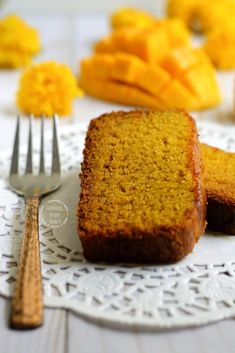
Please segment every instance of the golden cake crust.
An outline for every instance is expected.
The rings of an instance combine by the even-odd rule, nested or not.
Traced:
[[[205,180],[207,199],[207,225],[208,229],[225,233],[235,235],[235,194],[234,190],[235,184],[234,170],[235,164],[235,153],[227,152],[217,148],[204,144],[201,146],[205,168]]]
[[[133,227],[129,225],[122,227],[121,231],[114,228],[112,229],[102,224],[94,229],[92,217],[88,220],[87,214],[92,215],[92,210],[88,208],[88,196],[92,189],[96,183],[96,178],[92,177],[91,167],[93,156],[91,152],[95,130],[100,128],[105,129],[105,123],[106,119],[124,119],[131,115],[138,119],[145,115],[154,114],[155,112],[164,114],[164,111],[141,110],[137,110],[130,112],[114,112],[109,114],[105,114],[98,118],[91,121],[86,138],[84,153],[84,159],[80,176],[81,182],[81,189],[80,200],[78,210],[78,231],[82,244],[85,256],[89,261],[134,262],[152,262],[159,263],[174,262],[179,260],[192,251],[194,245],[200,235],[204,232],[205,224],[205,204],[206,206],[205,192],[202,175],[201,155],[200,152],[196,126],[192,118],[185,112],[175,109],[166,112],[172,114],[182,112],[190,129],[190,133],[188,137],[187,153],[188,157],[188,167],[191,172],[193,180],[193,185],[194,201],[192,207],[185,210],[182,221],[178,224],[167,224],[155,225],[146,224],[140,227]]]

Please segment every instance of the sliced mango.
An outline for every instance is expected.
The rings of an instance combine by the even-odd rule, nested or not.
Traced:
[[[156,20],[154,17],[146,12],[139,10],[135,8],[127,7],[123,7],[114,12],[111,17],[111,25],[113,29],[115,29],[123,27],[136,26],[142,28],[144,28],[150,26],[154,24]]]
[[[221,99],[219,89],[216,81],[214,75],[210,75],[210,73],[207,69],[202,66],[197,66],[185,74],[182,78],[183,83],[197,96],[200,103],[199,105],[199,109],[204,109],[215,106],[219,104]]]
[[[199,105],[199,103],[196,97],[188,90],[185,87],[181,82],[177,80],[173,80],[160,94],[160,99],[162,103],[163,101],[164,107],[177,107],[181,108],[184,107],[185,109],[192,110],[197,110]]]
[[[135,106],[139,106],[157,109],[162,107],[161,103],[154,97],[149,95],[137,88],[126,84],[109,80],[94,79],[94,77],[84,74],[82,74],[80,78],[80,84],[84,89],[87,93],[97,98],[112,102],[129,105]]]
[[[204,51],[200,49],[193,49],[198,58],[198,62],[192,67],[189,70],[182,73],[181,80],[189,90],[197,96],[200,103],[199,108],[203,109],[215,106],[219,104],[221,100],[221,96],[214,69],[208,57]]]
[[[174,49],[168,53],[161,63],[161,66],[170,73],[174,76],[179,77],[177,76],[181,75],[182,71],[187,71],[187,70],[198,62],[198,56],[196,51],[189,47],[182,47],[184,48],[180,48]]]
[[[103,80],[110,80],[122,82],[135,86],[142,90],[147,92],[152,95],[158,96],[160,90],[168,84],[171,80],[171,76],[163,69],[159,66],[150,66],[136,56],[124,53],[109,54],[105,53],[106,54],[96,54],[89,58],[83,60],[81,64],[81,72],[86,75],[89,75],[95,78]]]
[[[162,26],[154,27],[148,28],[141,28],[133,27],[129,28],[119,29],[113,32],[110,36],[100,40],[95,46],[95,52],[107,52],[111,53],[116,52],[124,52],[136,55],[143,60],[150,63],[156,63],[162,60],[167,53],[170,49],[170,45],[169,38],[166,32]]]
[[[142,60],[138,57],[128,53],[101,53],[95,54],[91,57],[83,60],[81,64],[82,88],[89,93],[95,96],[104,99],[106,93],[108,100],[129,104],[132,102],[137,106],[136,97],[141,96],[139,105],[146,106],[146,101],[155,101],[155,105],[165,107],[178,107],[185,108],[189,110],[199,110],[217,105],[220,101],[220,94],[213,67],[210,62],[206,54],[201,49],[179,48],[166,56],[161,65],[151,65]],[[105,90],[108,88],[114,88],[114,93]],[[131,89],[132,98],[130,98],[130,91]],[[96,82],[99,88],[95,88]],[[124,99],[124,91],[127,95]],[[92,82],[86,82],[86,80],[91,80]],[[154,103],[150,103],[152,108]],[[102,93],[99,93],[100,88]],[[121,95],[119,99],[118,94]]]
[[[220,94],[214,69],[207,55],[203,49],[197,49],[189,47],[182,23],[176,20],[156,20],[155,24],[147,27],[129,26],[116,30],[98,42],[95,47],[94,55],[82,61],[81,66],[82,88],[90,94],[100,98],[127,104],[154,107],[178,107],[190,110],[201,110],[219,104],[220,100]],[[85,82],[89,79],[93,82]],[[136,101],[139,96],[139,102]]]
[[[94,77],[102,79],[110,79],[132,83],[138,80],[138,78],[146,68],[147,64],[137,57],[133,55],[122,53],[118,53],[111,55],[106,53],[102,54],[96,54],[89,58],[84,59],[81,64],[81,68],[82,72],[88,73]]]
[[[113,53],[117,50],[115,46],[115,44],[113,40],[110,36],[106,36],[101,39],[101,40],[96,43],[94,47],[94,51],[98,53]]]
[[[167,3],[167,13],[169,17],[181,19],[186,25],[192,29],[196,30],[200,29],[200,23],[198,23],[200,15],[202,3],[203,4],[205,5],[205,1],[199,0],[168,0]],[[211,6],[211,1],[210,4]]]
[[[159,21],[156,25],[160,25],[164,28],[168,35],[170,44],[172,48],[190,45],[191,41],[191,34],[185,25],[181,20],[175,18],[173,19],[164,19]]]
[[[127,7],[123,7],[114,12],[111,17],[111,26],[114,30],[122,28],[133,27],[143,28],[147,28],[156,26],[157,27],[161,26],[166,32],[170,40],[170,44],[174,47],[184,45],[188,45],[190,42],[190,32],[182,21],[176,18],[172,19],[158,19],[147,12],[133,8]]]
[[[127,85],[129,89],[131,87],[156,100],[164,107],[179,107],[191,110],[198,110],[208,108],[219,104],[220,100],[220,93],[216,78],[214,69],[203,50],[183,47],[175,49],[164,58],[160,65],[152,65],[147,63],[134,55],[126,53],[101,53],[95,54],[91,57],[83,60],[81,64],[81,74],[85,77],[92,77],[93,87],[98,80],[101,87],[101,82],[107,82],[115,84],[121,83],[123,92],[123,85]],[[97,90],[93,89],[90,93],[96,95]],[[85,78],[83,81],[84,85],[82,88],[86,90]],[[115,93],[112,97],[118,101]],[[102,97],[105,98],[105,89]],[[112,93],[107,92],[107,97]],[[128,96],[124,99],[128,102]]]
[[[139,79],[137,83],[136,81],[136,85],[138,85],[143,89],[147,91],[156,96],[159,96],[159,92],[170,83],[171,79],[171,75],[166,71],[159,66],[147,66],[146,64],[146,68],[144,72],[139,77]]]

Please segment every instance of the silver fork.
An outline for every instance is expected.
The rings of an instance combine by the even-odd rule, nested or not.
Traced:
[[[9,183],[11,189],[19,195],[24,197],[26,205],[26,211],[22,245],[19,265],[15,287],[13,295],[10,319],[10,327],[22,329],[31,328],[35,328],[43,324],[43,301],[40,257],[38,217],[38,211],[41,198],[44,195],[52,192],[59,188],[61,184],[60,162],[57,131],[57,117],[53,116],[53,130],[52,153],[51,175],[45,174],[44,151],[44,117],[41,118],[41,129],[40,158],[39,171],[37,175],[33,175],[33,160],[32,156],[33,142],[32,132],[33,116],[30,117],[27,156],[25,172],[23,176],[19,174],[19,145],[20,123],[20,117],[18,117],[11,164],[10,170]]]

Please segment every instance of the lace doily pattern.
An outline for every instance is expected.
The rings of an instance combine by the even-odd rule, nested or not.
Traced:
[[[198,325],[226,318],[235,315],[235,239],[231,236],[208,234],[202,237],[192,253],[188,257],[177,264],[160,266],[152,265],[147,266],[119,264],[111,265],[102,263],[96,264],[86,262],[83,256],[81,245],[76,233],[76,207],[79,195],[79,173],[86,128],[86,124],[80,124],[75,127],[64,129],[61,138],[61,156],[64,182],[61,189],[43,200],[42,207],[49,200],[59,200],[67,206],[69,214],[68,221],[60,227],[54,228],[41,223],[40,230],[41,255],[45,305],[52,307],[62,307],[70,309],[79,314],[88,318],[110,324],[121,325],[133,325],[145,328],[158,329]],[[7,185],[6,178],[9,166],[10,153],[6,152],[0,163],[0,294],[4,296],[11,296],[16,274],[22,237],[24,218],[23,201],[10,191]],[[198,123],[201,141],[231,151],[235,151],[235,128],[225,127],[214,124]],[[22,154],[22,160],[26,155]],[[48,159],[50,154],[48,149]]]

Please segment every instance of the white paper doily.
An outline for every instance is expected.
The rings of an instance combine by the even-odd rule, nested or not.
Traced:
[[[68,207],[69,217],[67,222],[60,227],[51,229],[42,224],[40,230],[41,255],[44,290],[44,301],[46,306],[67,308],[81,315],[93,320],[98,320],[108,324],[141,326],[143,328],[159,329],[202,324],[234,316],[235,312],[235,236],[229,236],[217,234],[208,234],[202,237],[192,253],[180,262],[174,265],[149,266],[117,264],[113,265],[87,263],[83,258],[81,246],[76,233],[76,209],[79,196],[79,171],[86,128],[86,124],[78,124],[74,127],[64,128],[61,137],[61,154],[63,174],[63,187],[42,201],[42,206],[49,200],[60,200]],[[22,201],[7,188],[6,179],[9,167],[9,161],[10,153],[5,153],[0,163],[0,295],[11,296],[17,268],[17,264],[22,237],[23,221]],[[216,124],[199,122],[200,140],[230,151],[235,151],[235,127],[222,127]],[[49,143],[47,143],[49,157]],[[21,157],[25,158],[24,152]]]

